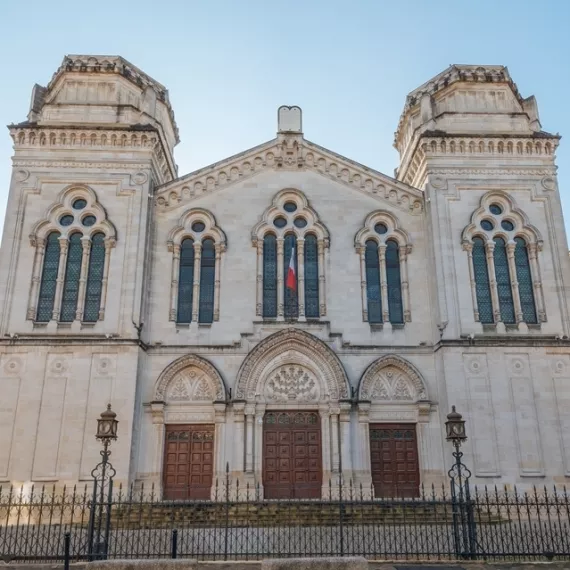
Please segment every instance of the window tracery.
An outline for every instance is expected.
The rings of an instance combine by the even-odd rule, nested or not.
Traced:
[[[173,254],[169,320],[182,324],[193,322],[208,324],[219,320],[220,306],[220,283],[221,255],[226,249],[226,235],[216,224],[214,216],[208,210],[196,208],[188,211],[182,215],[177,226],[169,233],[168,250]]]
[[[93,322],[104,319],[110,255],[110,251],[116,244],[116,231],[108,219],[93,190],[83,185],[74,185],[63,190],[58,201],[48,210],[44,219],[35,225],[30,235],[31,245],[36,248],[26,319],[41,323],[52,321],[70,323],[74,321]]]
[[[372,324],[402,325],[411,321],[407,259],[412,250],[412,245],[407,233],[400,228],[397,218],[387,211],[375,211],[368,215],[363,226],[355,236],[355,248],[360,257],[362,308],[363,320]]]
[[[511,197],[501,192],[491,192],[482,197],[480,207],[473,213],[470,224],[464,229],[462,237],[463,249],[468,252],[470,279],[475,321],[485,324],[495,324],[500,322],[506,325],[535,324],[546,321],[546,315],[540,275],[538,253],[542,248],[542,239],[537,229],[529,223],[527,217],[514,203]]]
[[[325,255],[329,245],[329,235],[327,229],[320,221],[316,213],[310,206],[304,194],[295,189],[286,189],[279,192],[274,198],[272,204],[264,213],[261,220],[252,230],[252,244],[257,250],[257,262],[256,315],[263,318],[302,321],[326,316],[325,281]],[[290,263],[293,263],[296,288],[287,287],[286,280]]]

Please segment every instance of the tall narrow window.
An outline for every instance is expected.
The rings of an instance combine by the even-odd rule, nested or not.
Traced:
[[[200,282],[199,313],[198,323],[212,323],[213,319],[214,305],[215,269],[215,253],[214,240],[207,238],[202,243]]]
[[[366,242],[365,258],[366,270],[367,292],[368,323],[382,323],[382,306],[381,301],[380,278],[378,247],[376,241],[371,239]]]
[[[494,258],[495,272],[497,284],[497,290],[501,315],[501,319],[504,323],[509,324],[515,323],[515,319],[513,298],[510,275],[509,271],[507,254],[505,241],[502,238],[498,237],[493,239],[495,244],[494,253]]]
[[[277,317],[277,250],[276,237],[272,234],[268,234],[264,236],[263,247],[263,318],[273,318]]]
[[[76,316],[80,276],[83,250],[81,242],[82,233],[75,233],[70,236],[67,257],[65,277],[62,298],[60,320],[62,322],[70,322],[74,321]]]
[[[388,239],[385,257],[386,261],[386,267],[388,294],[389,316],[390,322],[394,324],[403,324],[403,310],[401,290],[400,259],[399,261],[399,247],[396,241]]]
[[[103,233],[95,233],[91,239],[91,250],[89,260],[89,266],[85,300],[83,322],[96,322],[99,318],[102,288],[102,282],[105,260],[105,237]]]
[[[318,263],[318,248],[316,236],[310,234],[305,237],[304,252],[304,266],[305,288],[305,315],[309,318],[319,318],[319,286]]]
[[[297,318],[298,316],[297,274],[297,263],[296,240],[296,236],[293,234],[286,234],[284,241],[284,297],[284,314],[285,318]],[[292,260],[295,273],[295,279],[294,288],[289,287],[287,286],[288,276],[288,272],[291,261],[292,249],[295,248],[295,253]]]
[[[60,254],[59,232],[51,232],[47,238],[41,280],[36,321],[41,322],[47,322],[51,319],[54,305],[56,286]]]
[[[473,240],[473,248],[472,253],[474,270],[474,274],[476,286],[476,294],[479,316],[479,321],[486,324],[494,322],[492,302],[491,296],[485,245],[484,240],[476,236]]]
[[[180,258],[180,264],[178,290],[178,296],[177,323],[190,323],[192,314],[193,287],[194,269],[194,241],[188,238],[181,241]]]
[[[514,239],[516,244],[515,251],[515,260],[520,301],[523,315],[523,322],[534,324],[538,323],[534,297],[532,280],[527,249],[527,245],[524,239],[518,237]]]

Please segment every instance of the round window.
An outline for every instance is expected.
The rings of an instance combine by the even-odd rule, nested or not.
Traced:
[[[303,218],[299,217],[294,220],[294,225],[298,228],[303,228],[307,226],[307,221]]]
[[[506,231],[513,231],[514,229],[514,225],[511,221],[507,220],[503,220],[501,224],[501,227]]]
[[[489,208],[490,213],[494,215],[498,215],[502,214],[503,210],[501,206],[498,204],[491,204]]]
[[[73,202],[72,207],[76,210],[80,210],[86,207],[87,203],[86,200],[82,199],[78,199]]]
[[[291,212],[295,212],[297,209],[297,205],[293,202],[286,202],[283,207],[285,211],[291,213]]]
[[[60,218],[59,223],[63,226],[68,226],[72,224],[74,220],[74,217],[71,215],[65,215]]]
[[[197,221],[192,224],[191,229],[195,232],[199,232],[197,233],[204,231],[205,227],[205,225],[204,223],[200,221]]]
[[[379,223],[374,226],[374,230],[379,234],[386,234],[388,230],[388,229],[386,225],[382,223]]]
[[[494,226],[494,224],[489,220],[482,220],[481,223],[482,230],[489,231],[493,230]]]
[[[93,226],[95,224],[96,220],[95,216],[89,215],[87,216],[85,216],[82,221],[82,224],[87,227]]]
[[[287,220],[283,217],[278,217],[273,221],[274,225],[278,228],[282,228],[286,226],[287,224]]]

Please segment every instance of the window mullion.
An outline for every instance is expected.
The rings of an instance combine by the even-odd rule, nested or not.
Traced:
[[[175,322],[177,318],[178,292],[180,267],[180,260],[181,244],[172,244],[171,249],[173,254],[171,278],[171,299],[169,320]]]
[[[297,249],[297,284],[298,306],[298,320],[305,321],[305,289],[304,254],[305,239],[301,238],[296,239]]]
[[[80,272],[78,293],[76,315],[75,319],[82,322],[83,318],[85,300],[86,286],[91,250],[91,240],[88,236],[84,236],[81,238],[82,250],[82,258]]]
[[[220,278],[221,254],[223,250],[223,245],[218,242],[215,246],[215,257],[214,280],[214,296],[213,321],[219,321],[220,311]]]
[[[502,321],[499,304],[497,284],[495,271],[494,256],[493,254],[495,245],[492,241],[488,241],[485,246],[486,251],[487,265],[489,276],[489,283],[491,291],[491,297],[493,309],[494,321],[496,323]]]
[[[277,320],[282,321],[284,320],[284,239],[280,236],[277,240],[277,299],[278,305],[277,316]]]
[[[319,313],[320,317],[326,316],[327,312],[326,297],[325,293],[326,287],[325,258],[325,239],[318,239],[318,265],[319,287]],[[327,242],[328,244],[328,237]]]
[[[368,310],[367,287],[366,267],[366,263],[365,254],[366,250],[365,246],[360,245],[362,246],[358,246],[358,251],[360,258],[361,284],[362,310],[362,317],[364,322],[368,322]]]
[[[263,316],[263,246],[263,239],[257,238],[256,244],[257,258],[257,263],[256,270],[257,268],[256,285],[257,296],[256,303],[256,316],[261,317]]]
[[[388,293],[386,263],[386,244],[380,244],[378,247],[379,264],[380,274],[381,296],[382,310],[382,321],[385,325],[390,322],[389,316]]]
[[[54,306],[52,316],[52,320],[59,322],[64,282],[66,270],[69,241],[66,236],[62,236],[59,238],[60,248],[60,254],[58,272],[56,283],[56,288],[54,302]]]
[[[41,279],[41,274],[43,268],[46,244],[46,240],[43,238],[35,238],[36,246],[33,275],[28,304],[27,320],[35,320],[36,316]]]
[[[399,248],[399,253],[401,288],[404,322],[411,322],[411,312],[409,291],[408,272],[407,263],[408,249],[408,245],[401,245]]]
[[[474,319],[476,322],[480,321],[479,308],[478,309],[477,295],[475,273],[474,263],[473,256],[473,244],[469,243],[464,243],[463,248],[468,254],[468,263],[470,283],[471,290],[472,300],[474,311]]]
[[[536,306],[538,321],[541,322],[546,322],[546,313],[544,301],[540,271],[537,254],[538,248],[536,243],[528,243],[527,249],[528,253],[531,276],[533,284],[534,297]]]
[[[115,244],[114,238],[110,238],[106,237],[104,241],[105,253],[104,261],[104,265],[101,289],[101,298],[99,314],[99,320],[103,320],[105,315],[107,292],[108,279],[110,262],[110,253],[111,249]]]
[[[513,300],[515,312],[515,319],[517,324],[524,321],[519,292],[519,286],[514,253],[516,244],[512,242],[508,242],[506,247],[507,251],[507,255]]]
[[[193,243],[194,251],[194,264],[193,287],[192,320],[197,323],[199,319],[199,308],[200,286],[201,262],[201,256],[202,244],[198,242]]]

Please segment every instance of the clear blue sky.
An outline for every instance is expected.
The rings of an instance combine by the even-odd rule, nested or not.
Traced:
[[[46,84],[66,53],[120,54],[165,85],[169,90],[182,140],[175,153],[181,175],[272,138],[276,130],[276,108],[283,103],[301,105],[306,138],[390,175],[397,164],[397,154],[391,143],[407,93],[452,63],[506,64],[523,96],[536,95],[543,129],[565,135],[558,152],[559,179],[568,228],[570,223],[570,117],[568,98],[570,91],[570,0],[389,0],[291,0],[284,2],[249,0],[157,0],[80,2],[67,0],[0,1],[1,125],[26,120],[33,83]],[[6,129],[0,138],[0,229],[2,225],[10,177],[11,140]]]

